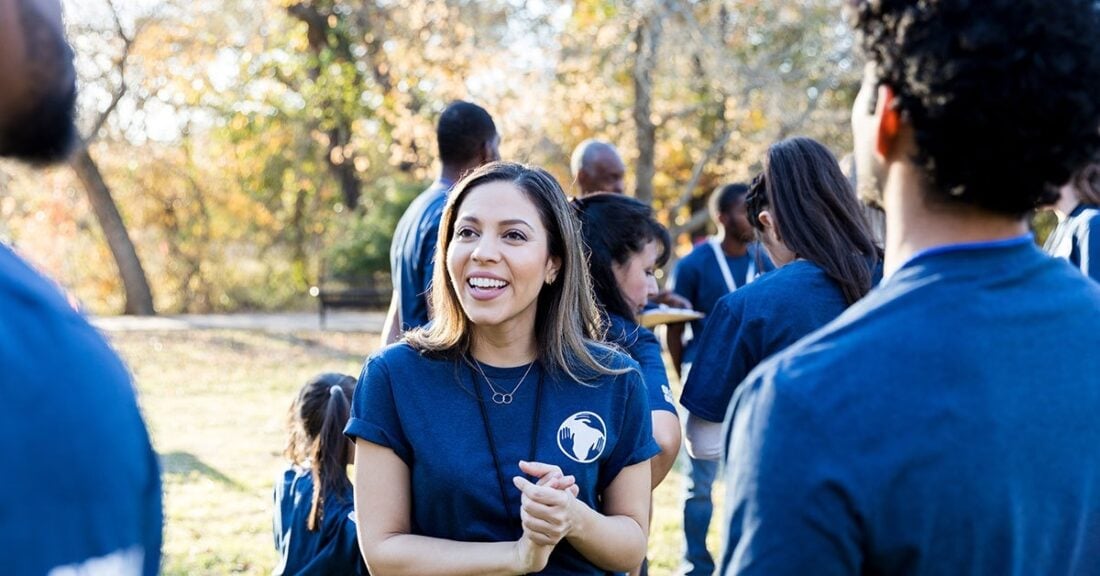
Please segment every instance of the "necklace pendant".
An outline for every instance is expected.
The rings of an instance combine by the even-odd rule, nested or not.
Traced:
[[[500,405],[507,405],[513,403],[513,394],[511,393],[494,392],[491,398],[494,403]]]

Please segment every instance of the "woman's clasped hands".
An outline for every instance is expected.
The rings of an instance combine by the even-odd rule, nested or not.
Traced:
[[[564,475],[560,467],[544,463],[520,461],[519,467],[526,475],[536,478],[535,483],[521,476],[512,477],[515,487],[521,491],[521,520],[523,535],[516,544],[521,563],[527,567],[525,571],[536,572],[544,568],[554,547],[573,532],[577,525],[577,506],[582,504],[575,498],[580,492],[573,475]]]

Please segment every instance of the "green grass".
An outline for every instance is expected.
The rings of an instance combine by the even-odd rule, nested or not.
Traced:
[[[302,383],[317,372],[334,371],[358,375],[364,357],[377,347],[377,334],[324,332],[301,333],[293,336],[244,331],[115,332],[107,335],[132,369],[156,450],[161,455],[164,474],[166,519],[163,573],[170,575],[237,574],[269,574],[275,561],[271,529],[272,484],[283,465],[286,409]],[[682,550],[680,512],[681,474],[675,469],[654,494],[655,509],[649,548],[652,575],[673,574]],[[711,550],[718,550],[717,521],[710,534]]]

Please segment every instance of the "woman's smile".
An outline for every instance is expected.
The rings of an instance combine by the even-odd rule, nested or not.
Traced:
[[[466,283],[470,295],[475,299],[481,301],[486,301],[491,300],[501,295],[507,289],[510,284],[506,281],[497,276],[488,273],[478,272],[468,276]]]

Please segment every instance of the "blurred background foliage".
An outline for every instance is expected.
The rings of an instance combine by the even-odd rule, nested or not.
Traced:
[[[302,307],[322,271],[356,276],[388,271],[389,237],[406,204],[436,176],[434,124],[441,109],[454,98],[470,99],[486,107],[498,122],[504,158],[543,165],[569,189],[568,154],[583,138],[602,137],[618,145],[628,165],[627,190],[654,205],[685,251],[706,226],[705,197],[717,184],[750,179],[767,144],[796,133],[821,139],[840,157],[850,149],[849,113],[860,70],[839,0],[752,1],[610,0],[69,0],[64,3],[80,76],[80,125],[85,155],[44,175],[0,163],[0,236],[45,270],[94,313],[140,312],[141,275],[157,312],[193,312]],[[118,224],[101,216],[105,204],[117,206]],[[132,257],[121,248],[120,233],[133,245]]]

